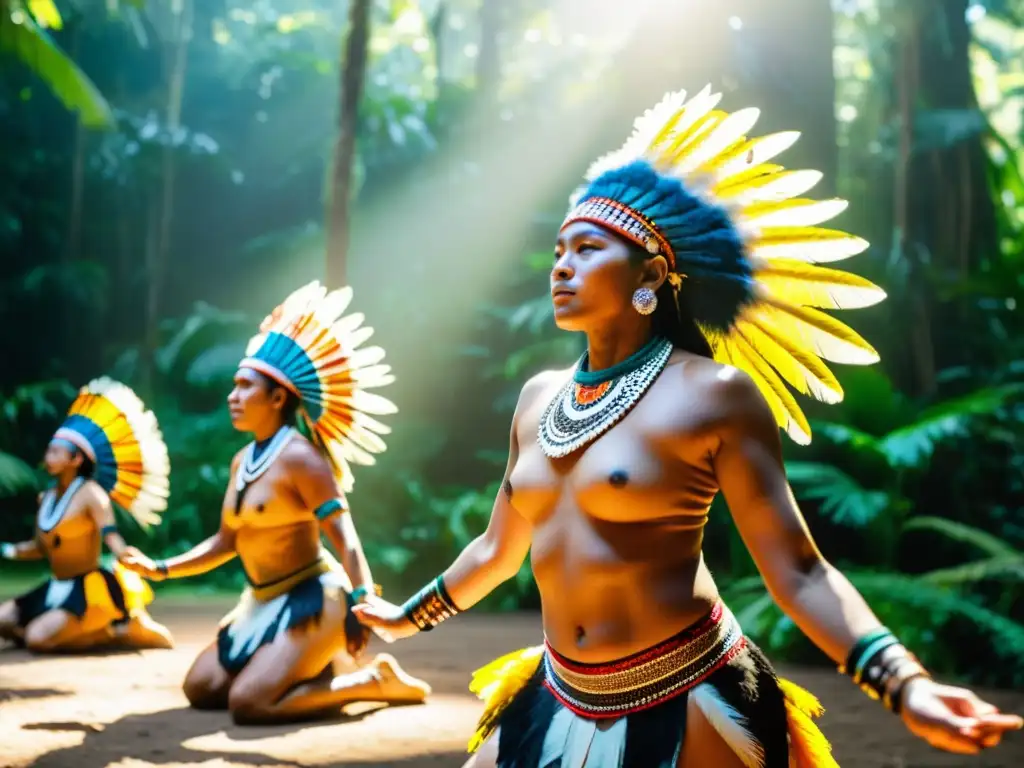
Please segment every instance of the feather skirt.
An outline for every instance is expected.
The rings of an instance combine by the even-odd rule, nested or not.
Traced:
[[[24,629],[32,621],[50,610],[62,610],[83,621],[101,626],[105,623],[113,624],[127,619],[132,606],[137,601],[137,590],[131,588],[134,584],[123,585],[120,577],[124,571],[119,568],[111,569],[100,567],[93,571],[68,579],[49,579],[31,591],[15,598],[19,626]]]
[[[345,627],[346,635],[354,637],[355,633],[366,634],[366,630],[359,624],[351,610],[355,603],[346,588],[348,582],[333,571],[327,571],[304,580],[283,594],[265,602],[256,599],[251,588],[244,592],[237,606],[222,620],[217,638],[219,664],[230,674],[238,674],[260,648],[271,643],[289,631],[298,631],[318,620],[322,613],[326,599],[335,594],[343,595],[347,606]]]
[[[761,650],[742,634],[728,610],[720,620],[707,619],[664,644],[628,659],[603,665],[574,665],[546,647],[531,648],[504,657],[478,672],[471,689],[488,703],[469,751],[474,751],[498,728],[498,768],[676,768],[683,749],[690,700],[746,768],[838,768],[831,754],[831,748],[813,720],[823,712],[815,697],[793,683],[779,679]],[[592,691],[605,686],[609,694],[582,693],[588,686]],[[588,666],[592,668],[593,687],[584,679]],[[629,684],[611,692],[625,678]],[[578,695],[568,694],[575,682]]]

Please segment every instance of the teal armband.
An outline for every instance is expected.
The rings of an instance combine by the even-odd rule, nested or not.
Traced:
[[[443,576],[439,576],[402,605],[403,614],[421,631],[430,631],[445,620],[454,616],[460,612],[445,587]]]
[[[336,513],[342,513],[347,511],[347,507],[341,499],[335,498],[324,503],[317,508],[314,513],[318,520],[323,521],[327,519]]]
[[[895,713],[899,714],[902,691],[906,684],[916,678],[930,676],[914,655],[907,650],[889,629],[882,627],[860,638],[850,651],[844,664],[839,667],[840,672],[848,675],[857,686],[872,699],[881,701],[886,708]]]
[[[117,533],[117,529],[116,525],[111,524],[102,527],[100,531],[101,537],[105,537],[113,533]]]

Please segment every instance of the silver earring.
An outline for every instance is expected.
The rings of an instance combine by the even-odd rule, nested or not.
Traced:
[[[649,287],[640,287],[634,293],[632,299],[632,305],[637,312],[642,315],[650,315],[655,311],[658,301],[655,293]]]

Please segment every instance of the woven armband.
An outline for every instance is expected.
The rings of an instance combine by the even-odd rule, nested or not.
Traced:
[[[319,521],[324,521],[336,514],[347,512],[347,507],[341,499],[335,498],[324,503],[317,508],[314,513],[316,517]]]
[[[447,619],[460,613],[444,586],[443,576],[438,576],[435,580],[422,589],[402,606],[404,615],[421,631],[429,631]]]

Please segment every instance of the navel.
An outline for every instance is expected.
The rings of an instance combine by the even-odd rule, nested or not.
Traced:
[[[52,543],[52,547],[55,549],[59,548],[61,544],[61,538],[59,534],[55,534],[53,538]]]
[[[582,647],[585,641],[586,637],[585,631],[582,626],[577,626],[575,629],[575,641],[578,647]]]
[[[505,479],[502,486],[503,493],[508,501],[511,502],[513,493],[513,487],[511,483],[508,479]]]
[[[258,513],[262,513],[265,509],[265,505],[261,503],[257,505],[256,510]]]
[[[629,478],[628,474],[622,470],[614,470],[609,477],[609,482],[613,487],[618,488],[624,487],[628,484]]]

